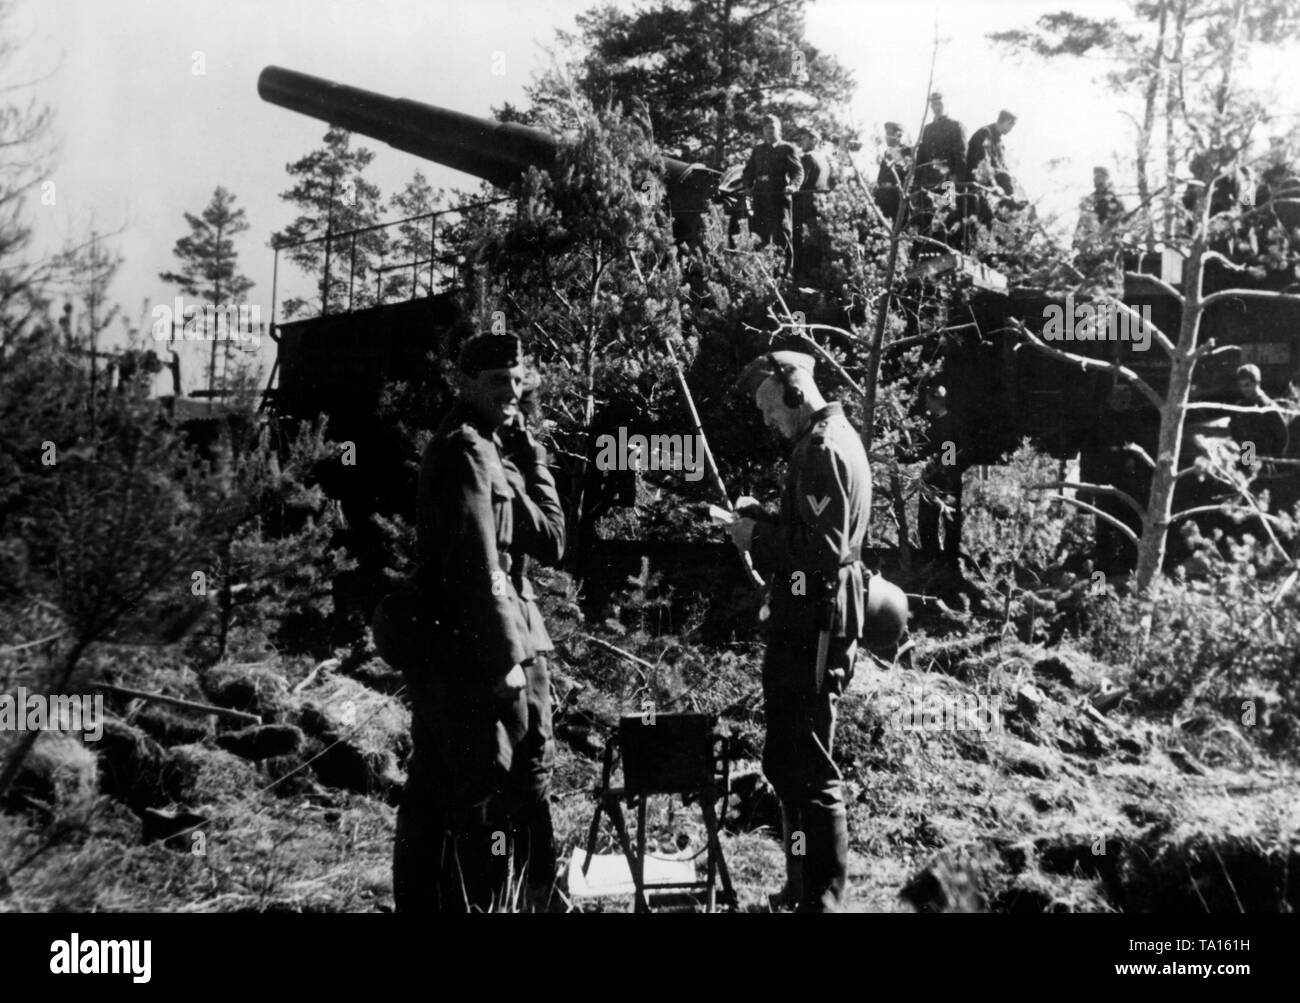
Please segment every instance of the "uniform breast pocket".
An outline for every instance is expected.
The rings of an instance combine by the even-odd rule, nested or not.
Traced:
[[[493,512],[499,543],[509,543],[513,536],[513,515],[512,511],[513,493],[502,472],[491,481],[491,492]]]

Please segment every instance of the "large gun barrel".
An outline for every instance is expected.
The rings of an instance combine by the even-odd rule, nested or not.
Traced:
[[[499,123],[406,99],[392,97],[276,66],[268,66],[258,77],[258,94],[268,102],[388,144],[398,149],[505,187],[514,182],[532,165],[545,169],[553,162],[559,147],[554,138],[542,130],[513,123]]]
[[[508,187],[530,168],[550,169],[561,146],[556,138],[543,130],[516,123],[501,123],[402,98],[395,98],[280,67],[268,66],[259,74],[258,93],[266,101],[387,144],[421,158],[473,175],[501,187]],[[702,213],[715,190],[718,173],[704,166],[666,157],[663,158],[670,201],[675,215]]]

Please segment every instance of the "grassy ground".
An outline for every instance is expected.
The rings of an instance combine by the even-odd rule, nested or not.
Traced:
[[[961,601],[924,606],[910,665],[885,667],[863,655],[841,707],[836,740],[851,823],[850,908],[856,911],[1291,911],[1300,903],[1300,786],[1293,736],[1227,715],[1225,698],[1175,703],[1122,666],[1094,660],[1068,637],[1050,646],[1015,639],[1040,635],[1011,617],[950,615]],[[391,842],[410,722],[398,675],[376,658],[355,658],[314,670],[311,662],[282,656],[195,672],[172,654],[125,650],[102,653],[93,670],[124,685],[259,714],[263,729],[120,698],[110,700],[111,721],[92,755],[43,735],[18,794],[0,813],[0,910],[370,911],[391,909]],[[775,798],[762,777],[761,645],[748,636],[725,638],[682,602],[644,570],[602,610],[581,610],[564,576],[541,576],[550,593],[558,755],[553,797],[561,861],[585,843],[606,731],[626,711],[703,710],[722,718],[734,756],[723,843],[742,911],[763,911],[783,877]],[[695,855],[704,844],[699,808],[663,797],[653,801],[647,832],[651,852],[667,856]],[[628,899],[570,902],[561,878],[559,902],[584,911],[627,910]],[[671,632],[645,622],[645,610],[676,608]],[[597,848],[615,849],[607,826]]]

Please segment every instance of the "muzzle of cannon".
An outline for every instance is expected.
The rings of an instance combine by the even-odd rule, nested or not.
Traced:
[[[507,189],[531,167],[549,171],[554,165],[562,142],[544,130],[520,124],[493,121],[404,98],[396,98],[272,65],[258,76],[258,93],[265,101],[384,143],[420,158],[455,169]],[[678,239],[686,239],[695,228],[717,190],[720,173],[702,165],[663,156],[667,193]]]

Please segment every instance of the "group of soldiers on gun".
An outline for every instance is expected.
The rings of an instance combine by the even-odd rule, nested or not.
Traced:
[[[788,273],[797,261],[802,261],[804,224],[817,217],[816,194],[833,189],[836,181],[831,157],[821,147],[821,138],[815,130],[805,130],[806,149],[802,151],[795,143],[783,138],[780,118],[769,113],[762,119],[762,141],[752,149],[741,175],[741,186],[745,196],[740,212],[732,217],[732,237],[738,230],[740,217],[748,216],[750,231],[762,246],[773,245],[782,255],[784,271]]]
[[[964,249],[970,245],[973,224],[990,225],[997,207],[1024,207],[1016,198],[1016,184],[1008,169],[1004,141],[1017,122],[1016,114],[1002,109],[994,121],[976,130],[967,142],[962,124],[946,114],[943,93],[936,91],[929,96],[931,115],[915,148],[905,144],[903,127],[894,121],[885,123],[885,143],[877,175],[875,199],[883,215],[892,222],[902,209],[905,220],[917,234],[938,244]]]
[[[886,221],[894,221],[907,190],[905,218],[917,234],[940,245],[967,247],[973,221],[988,227],[998,206],[1024,206],[1016,200],[1015,183],[1008,170],[1003,142],[1016,123],[1016,115],[1003,109],[992,122],[975,131],[967,143],[961,123],[946,116],[942,94],[936,91],[929,96],[933,118],[925,127],[915,150],[904,142],[902,126],[895,122],[885,123],[885,146],[880,159],[874,198]],[[805,130],[807,151],[781,136],[781,122],[775,115],[764,115],[762,140],[750,152],[740,182],[750,202],[741,212],[749,217],[749,227],[761,246],[772,245],[781,253],[785,270],[807,264],[803,250],[804,224],[817,217],[817,195],[835,187],[835,166],[815,131]]]
[[[527,561],[558,562],[565,547],[565,518],[543,448],[527,428],[519,409],[527,378],[520,343],[510,335],[480,334],[461,348],[461,393],[424,452],[418,483],[418,582],[381,603],[373,624],[380,653],[403,670],[413,705],[413,751],[398,816],[394,860],[394,893],[398,912],[488,911],[503,904],[514,872],[520,899],[543,910],[552,896],[557,863],[549,793],[555,754],[547,657],[551,644],[527,576]],[[902,592],[865,570],[861,554],[871,508],[871,474],[863,443],[838,402],[825,400],[814,379],[815,356],[794,349],[763,353],[741,372],[735,388],[792,447],[781,503],[774,512],[743,496],[726,531],[772,587],[762,676],[767,731],[762,765],[781,801],[787,867],[785,888],[771,897],[774,905],[802,911],[837,911],[847,884],[848,831],[840,774],[832,755],[837,700],[849,683],[860,640],[897,644],[907,617]],[[800,576],[807,588],[789,587]]]

